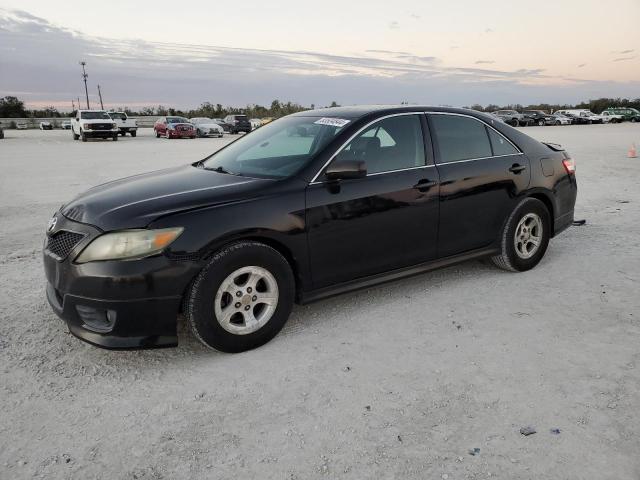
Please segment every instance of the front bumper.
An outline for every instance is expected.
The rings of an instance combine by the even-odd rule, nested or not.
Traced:
[[[118,134],[119,129],[114,129],[112,130],[82,130],[86,137],[91,138],[110,138]]]
[[[168,133],[167,133],[170,138],[191,138],[196,136],[196,132],[194,131],[185,131],[171,130],[167,130]]]
[[[79,264],[72,262],[82,249],[101,232],[94,227],[69,220],[58,213],[56,228],[47,235],[51,237],[61,231],[70,231],[84,235],[65,258],[55,255],[46,245],[43,253],[45,274],[47,280],[46,295],[49,303],[56,314],[66,322],[71,333],[83,340],[98,346],[111,349],[154,348],[177,346],[176,326],[183,293],[198,270],[196,262],[173,260],[163,255],[128,261],[104,261]]]

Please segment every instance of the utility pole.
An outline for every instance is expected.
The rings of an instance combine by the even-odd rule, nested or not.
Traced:
[[[73,99],[72,100],[72,111],[73,113],[76,109],[75,108],[75,103]]]
[[[80,99],[78,96],[77,99],[78,110],[81,108]]]
[[[87,80],[88,74],[87,76],[85,69],[86,63],[85,61],[81,61],[79,62],[82,67],[83,73],[82,75],[84,82],[86,97],[86,101],[87,109],[90,109],[88,93],[87,84]]]
[[[104,110],[103,101],[102,99],[100,86],[99,84],[97,85],[99,96],[100,101],[101,109]]]

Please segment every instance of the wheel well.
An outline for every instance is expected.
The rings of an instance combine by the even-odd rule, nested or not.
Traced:
[[[207,252],[207,253],[204,257],[205,260],[211,257],[218,251],[226,247],[231,244],[246,241],[252,241],[265,244],[279,252],[285,259],[291,268],[294,277],[296,293],[297,295],[302,284],[300,277],[299,267],[290,249],[280,242],[271,238],[257,235],[249,235],[249,236],[230,239],[216,246]]]
[[[553,205],[550,199],[545,195],[541,193],[535,193],[528,196],[537,199],[544,203],[549,212],[551,219],[551,236],[554,236],[554,223],[555,217]]]

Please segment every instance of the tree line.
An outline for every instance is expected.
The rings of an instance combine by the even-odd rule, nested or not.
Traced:
[[[132,116],[182,116],[190,118],[199,117],[222,118],[231,114],[245,114],[251,118],[264,118],[268,117],[277,118],[302,111],[316,109],[316,105],[305,106],[289,101],[285,102],[275,99],[269,107],[253,104],[242,107],[223,106],[222,104],[213,104],[209,102],[205,102],[195,109],[178,109],[161,105],[145,107],[135,110],[124,106],[108,109],[115,111],[122,111]],[[53,106],[40,109],[27,109],[23,101],[13,96],[0,97],[0,118],[54,118],[69,117],[73,115],[74,111],[60,111]],[[327,107],[335,107],[340,106],[334,101]]]
[[[516,104],[511,104],[502,106],[495,104],[491,104],[484,106],[477,104],[466,107],[475,110],[485,112],[493,112],[499,110],[515,110],[519,111],[526,110],[542,110],[550,113],[557,110],[572,109],[587,109],[598,114],[610,107],[619,107],[634,108],[640,110],[640,98],[633,99],[619,98],[600,98],[581,102],[574,105],[568,104],[549,104],[545,103],[528,105]]]
[[[221,118],[231,114],[245,114],[251,118],[276,118],[302,111],[315,109],[316,105],[305,106],[291,101],[285,102],[274,99],[268,107],[251,103],[245,107],[235,107],[205,102],[195,109],[182,110],[160,105],[144,107],[136,111],[126,107],[119,107],[111,110],[123,111],[132,116],[164,116],[169,115],[184,116],[189,118],[200,117]],[[527,109],[551,112],[562,109],[588,109],[598,114],[608,107],[628,107],[640,109],[640,98],[633,99],[619,98],[599,98],[575,104],[535,104],[527,105],[515,104],[503,105],[491,104],[484,106],[477,104],[467,107],[478,111],[491,112],[504,109],[519,110]],[[14,96],[6,96],[0,99],[0,118],[59,118],[72,116],[74,112],[70,111],[60,111],[53,106],[40,109],[27,109],[23,101]],[[335,107],[340,106],[334,101],[326,107]]]

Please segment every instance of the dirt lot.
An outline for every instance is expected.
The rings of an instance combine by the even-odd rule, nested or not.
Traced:
[[[7,131],[0,152],[0,478],[281,479],[343,478],[348,479],[596,479],[640,479],[640,159],[625,158],[630,142],[640,143],[640,124],[617,125],[526,128],[532,137],[564,144],[577,160],[579,189],[576,217],[588,219],[586,226],[574,227],[552,241],[543,263],[531,272],[511,275],[480,262],[472,262],[295,309],[287,327],[275,340],[258,350],[236,355],[218,354],[200,346],[181,321],[179,348],[153,351],[117,352],[98,349],[73,338],[46,304],[40,252],[46,222],[63,201],[93,185],[122,176],[194,161],[228,140],[157,140],[147,131],[118,141],[72,142],[70,132]],[[525,437],[518,431],[531,424],[538,433]]]

